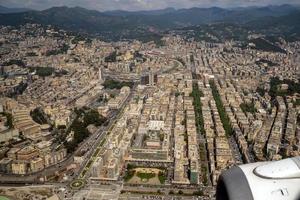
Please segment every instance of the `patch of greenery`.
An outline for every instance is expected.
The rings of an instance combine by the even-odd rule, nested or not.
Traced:
[[[8,61],[3,63],[2,65],[5,66],[13,65],[17,65],[21,67],[25,67],[25,63],[21,60],[16,59],[12,59]]]
[[[180,62],[183,66],[186,66],[186,63],[185,62],[182,58],[178,57],[175,59]]]
[[[91,43],[92,41],[92,40],[81,35],[77,35],[72,39],[71,43],[73,44],[77,44],[81,41],[85,42],[86,43]]]
[[[64,69],[60,69],[62,70],[55,71],[55,75],[59,77],[64,76],[62,75],[67,75],[68,73],[68,71]]]
[[[199,146],[199,150],[201,162],[203,163],[206,161],[205,157],[206,159],[206,154],[205,150],[206,148],[204,143],[200,143]]]
[[[45,117],[44,118],[44,113],[39,109],[41,108],[35,108],[34,110],[30,112],[30,114],[32,118],[36,123],[41,124],[47,124],[47,121]]]
[[[45,77],[50,76],[54,73],[55,69],[51,67],[31,67],[30,70],[30,72],[36,71],[36,75],[38,75],[42,77]]]
[[[74,120],[69,129],[67,132],[74,131],[74,139],[70,142],[66,142],[65,145],[68,151],[68,152],[72,152],[77,148],[78,144],[82,142],[84,139],[88,137],[90,133],[87,129],[87,125],[93,124],[97,126],[100,126],[105,123],[107,119],[100,115],[97,111],[93,110],[89,110],[85,111],[84,109],[75,109],[75,111],[74,111],[77,115],[76,119]]]
[[[162,40],[160,39],[162,38],[157,38],[159,39],[155,39],[154,42],[156,45],[156,47],[160,47],[165,46],[165,42]]]
[[[254,43],[255,45],[255,49],[269,52],[273,52],[282,53],[286,54],[286,51],[278,46],[273,44],[270,42],[264,39],[260,38],[257,38],[249,40],[249,43]]]
[[[90,109],[92,110],[87,111],[84,115],[83,122],[84,120],[84,126],[86,126],[86,127],[91,124],[93,124],[97,126],[101,126],[107,119],[99,114],[96,110]]]
[[[129,170],[129,172],[128,170],[123,178],[125,182],[127,182],[134,176],[135,172],[135,170]]]
[[[300,106],[300,99],[295,99],[297,100],[293,101],[293,105],[296,106]]]
[[[113,52],[106,57],[105,58],[105,62],[116,62],[117,52],[115,51]]]
[[[204,163],[202,163],[201,166],[202,181],[203,185],[207,186],[208,184],[208,180],[207,176],[208,172],[208,168],[206,164]],[[206,156],[205,154],[204,156]]]
[[[84,114],[85,110],[82,108],[75,108],[74,111],[77,116],[82,116]]]
[[[199,196],[203,196],[204,194],[202,190],[197,190],[199,191],[193,192],[193,195]]]
[[[253,114],[257,112],[257,108],[256,110],[254,102],[250,102],[252,103],[244,103],[240,104],[240,107],[244,113],[245,113],[249,112]]]
[[[181,93],[177,91],[175,94],[175,97],[177,97],[181,95]]]
[[[203,24],[195,26],[192,26],[181,28],[179,33],[188,39],[192,38],[196,41],[203,41],[211,43],[217,43],[231,40],[240,41],[247,41],[248,31],[246,28],[241,26],[237,24],[230,23],[226,23],[218,22],[220,23],[210,24]],[[225,52],[228,49],[224,49]]]
[[[97,102],[102,103],[100,102],[104,102],[104,103],[108,101],[106,96],[102,95],[101,94],[97,100]]]
[[[183,195],[185,193],[181,190],[179,190],[178,193],[179,195]]]
[[[259,95],[263,97],[264,96],[266,91],[262,88],[260,87],[259,86],[256,90],[256,91]]]
[[[107,79],[103,84],[104,88],[107,89],[120,89],[125,86],[127,86],[131,88],[133,87],[134,83],[132,82],[122,82],[110,79]]]
[[[265,63],[269,65],[268,66],[274,67],[272,66],[278,66],[278,64],[268,60],[264,59],[259,59],[261,60],[254,62],[258,65],[265,64]]]
[[[37,56],[38,55],[34,52],[28,52],[27,51],[26,56],[31,57]]]
[[[167,179],[165,172],[160,171],[158,174],[158,177],[161,184],[164,184]]]
[[[141,29],[143,30],[139,29],[140,30],[134,30],[129,32],[125,37],[128,39],[133,39],[138,40],[144,43],[153,42],[156,46],[157,47],[165,46],[165,42],[162,39],[163,36],[159,34],[151,33],[150,34],[147,30]]]
[[[64,54],[67,53],[67,52],[69,48],[70,47],[66,44],[64,44],[58,49],[50,50],[45,53],[45,56],[49,56],[54,55]]]
[[[137,178],[138,177],[141,179],[147,179],[148,180],[155,177],[157,175],[154,173],[149,173],[137,172],[136,176],[137,174]]]
[[[273,98],[275,98],[277,96],[283,96],[292,95],[296,93],[300,93],[300,78],[297,84],[296,82],[295,82],[291,80],[287,79],[281,80],[277,77],[272,77],[270,81],[270,86],[269,95]],[[278,86],[282,84],[286,84],[288,85],[288,89],[286,90],[280,90]]]
[[[73,189],[79,189],[85,185],[85,184],[84,180],[78,179],[76,181],[75,179],[72,183],[71,181],[70,187]]]
[[[78,144],[84,140],[85,138],[89,136],[89,133],[87,129],[86,128],[85,124],[81,121],[77,119],[76,119],[73,124],[72,123],[71,130],[75,131],[74,132],[74,141]]]
[[[131,170],[135,168],[136,168],[136,166],[129,163],[128,165],[127,163],[127,170]]]
[[[3,112],[4,113],[0,113],[2,114],[6,117],[7,121],[6,120],[5,126],[10,127],[8,128],[13,128],[13,117],[11,113]]]

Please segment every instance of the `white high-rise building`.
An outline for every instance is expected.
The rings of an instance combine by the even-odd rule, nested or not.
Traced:
[[[105,81],[103,76],[102,67],[99,68],[98,76],[99,82],[102,83]]]

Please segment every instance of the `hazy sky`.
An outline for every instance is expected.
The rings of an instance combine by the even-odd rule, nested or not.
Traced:
[[[256,5],[258,6],[267,5],[290,4],[299,4],[300,0],[0,0],[0,5],[8,7],[22,7],[36,9],[40,10],[49,8],[55,6],[71,6],[69,7],[78,6],[102,11],[107,10],[115,10],[119,9],[124,10],[147,10],[160,9],[168,7],[180,8],[199,7],[207,7],[216,6],[227,7],[248,6],[252,6]]]

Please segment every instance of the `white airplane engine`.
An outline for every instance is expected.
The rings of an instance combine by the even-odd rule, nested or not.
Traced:
[[[294,157],[277,161],[252,163],[234,167],[222,173],[218,181],[216,199],[219,200],[300,200],[300,157]]]

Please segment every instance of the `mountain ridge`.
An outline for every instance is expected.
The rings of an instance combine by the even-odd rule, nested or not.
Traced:
[[[298,23],[293,18],[298,19],[298,14],[300,17],[300,8],[288,5],[281,6],[253,7],[244,8],[228,9],[216,7],[206,8],[200,8],[196,7],[185,9],[178,9],[170,8],[145,12],[141,11],[132,12],[126,11],[116,11],[100,12],[96,10],[90,10],[80,7],[54,7],[41,11],[30,11],[18,13],[12,13],[0,14],[0,25],[4,25],[17,26],[28,23],[33,23],[45,25],[52,25],[64,29],[77,32],[116,38],[133,37],[144,33],[148,34],[151,33],[169,30],[180,27],[184,27],[222,22],[243,25],[257,29],[257,27],[265,29],[271,26],[283,26],[285,22],[290,25],[292,29],[298,30]]]
[[[26,12],[31,11],[31,9],[23,8],[10,8],[3,6],[0,5],[0,14],[4,14],[15,13]]]

